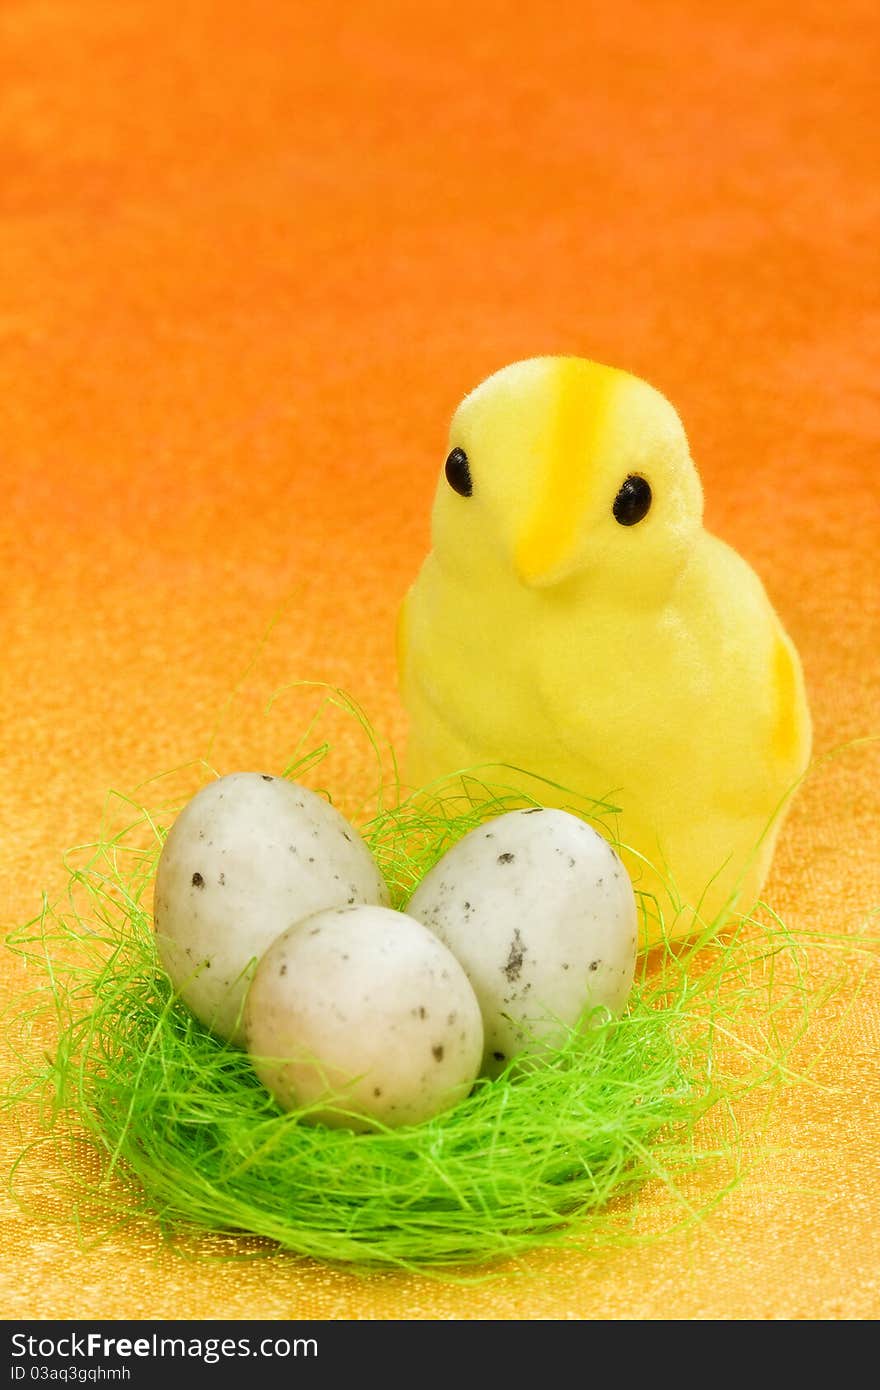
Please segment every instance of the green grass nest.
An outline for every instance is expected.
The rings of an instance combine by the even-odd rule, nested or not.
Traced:
[[[187,797],[114,798],[99,842],[67,856],[67,895],[8,940],[41,976],[18,1016],[21,1068],[7,1099],[40,1106],[39,1142],[61,1146],[58,1176],[63,1203],[84,1224],[152,1214],[174,1239],[206,1231],[262,1238],[244,1243],[248,1251],[282,1249],[354,1269],[403,1268],[446,1274],[555,1243],[641,1239],[637,1191],[657,1181],[677,1195],[675,1219],[690,1220],[737,1178],[740,1144],[735,1109],[736,1098],[776,1085],[791,1075],[791,1058],[818,1000],[809,985],[803,948],[772,911],[683,944],[669,940],[642,957],[627,1013],[581,1034],[573,1030],[545,1066],[479,1084],[459,1107],[420,1126],[363,1134],[305,1124],[296,1112],[283,1113],[257,1080],[245,1054],[212,1038],[182,1005],[156,959],[152,923],[152,881],[164,836]],[[469,828],[530,800],[503,786],[503,769],[491,779],[471,772],[399,803],[397,779],[381,784],[369,813],[357,819],[401,908],[426,870]],[[721,1174],[708,1199],[704,1188],[695,1208],[682,1189],[696,1165],[721,1162]],[[311,785],[328,749],[324,743],[293,759],[283,774]],[[614,807],[571,797],[570,807],[610,833]],[[344,706],[372,734],[352,703],[338,691],[330,703]],[[657,917],[659,904],[641,899],[642,911]],[[54,1037],[40,1051],[48,1017]],[[198,764],[201,784],[213,772]]]

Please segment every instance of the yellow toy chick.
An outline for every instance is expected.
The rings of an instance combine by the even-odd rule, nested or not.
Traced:
[[[410,721],[407,774],[414,786],[475,765],[502,763],[526,770],[590,798],[606,798],[622,810],[616,826],[636,888],[658,895],[670,930],[669,882],[686,908],[673,929],[682,932],[754,906],[769,870],[786,795],[810,762],[811,728],[800,661],[756,574],[738,554],[703,528],[703,494],[681,421],[670,403],[647,383],[622,371],[573,357],[541,357],[506,366],[466,397],[452,419],[448,455],[433,507],[433,547],[403,605],[398,636],[402,690]],[[566,804],[567,798],[525,781],[529,791],[547,804]]]

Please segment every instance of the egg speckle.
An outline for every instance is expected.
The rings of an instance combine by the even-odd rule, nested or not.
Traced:
[[[481,1006],[485,1038],[483,1071],[496,1076],[511,1058],[559,1038],[561,1025],[572,1027],[596,1008],[618,1014],[624,1007],[633,982],[638,940],[636,901],[624,864],[604,838],[581,819],[556,809],[532,808],[508,813],[464,836],[422,880],[406,910],[436,933],[463,965]]]
[[[480,1007],[463,969],[435,934],[407,915],[377,906],[355,906],[318,913],[284,932],[263,955],[247,995],[244,1019],[248,1050],[258,1075],[284,1109],[314,1106],[307,1118],[354,1129],[369,1129],[375,1121],[391,1127],[419,1123],[456,1104],[468,1094],[479,1071],[484,1044]]]
[[[158,863],[154,899],[154,914],[159,954],[174,984],[195,1014],[221,1037],[242,1043],[240,1017],[245,994],[256,960],[276,937],[294,922],[320,909],[358,903],[385,904],[388,891],[365,842],[343,816],[323,798],[302,786],[268,774],[242,772],[223,777],[205,787],[188,803],[170,829]]]

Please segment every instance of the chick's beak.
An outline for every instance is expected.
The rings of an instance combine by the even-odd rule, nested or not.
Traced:
[[[542,498],[543,504],[532,516],[515,540],[512,558],[514,572],[519,582],[530,588],[548,588],[569,577],[578,568],[578,535],[579,509],[561,494]]]
[[[539,550],[531,544],[520,542],[515,548],[513,562],[514,573],[519,582],[526,587],[538,589],[551,587],[569,576],[575,567],[570,557],[563,551],[555,554],[553,549]]]
[[[539,468],[525,471],[531,482],[520,498],[521,520],[513,541],[513,569],[520,582],[531,588],[547,588],[573,575],[582,561],[584,527],[594,498],[597,467],[610,402],[620,374],[591,365],[585,377],[583,363],[564,358],[553,367],[553,407],[548,413],[545,428],[536,440]]]

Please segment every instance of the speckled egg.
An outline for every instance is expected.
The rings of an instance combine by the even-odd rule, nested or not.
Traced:
[[[556,809],[532,808],[507,813],[469,832],[426,874],[406,910],[433,930],[462,964],[480,1003],[485,1031],[484,1073],[496,1076],[511,1058],[560,1036],[559,1023],[572,1027],[598,1005],[616,1014],[623,1008],[632,985],[637,949],[637,909],[632,885],[623,863],[605,839],[579,818]]]
[[[359,834],[333,806],[309,789],[270,774],[243,772],[225,776],[203,788],[185,807],[170,830],[160,856],[153,897],[158,950],[176,988],[199,1019],[221,1037],[242,1043],[240,1019],[243,1001],[256,960],[286,927],[318,909],[353,904],[385,904],[388,892],[370,851]]]
[[[247,1047],[258,1075],[283,1108],[315,1106],[308,1119],[359,1130],[370,1129],[374,1120],[390,1127],[419,1123],[453,1106],[468,1094],[478,1074],[483,1050],[483,1032],[479,1005],[464,971],[437,936],[409,916],[381,907],[357,906],[319,912],[285,931],[263,955],[247,995],[244,1018]]]

